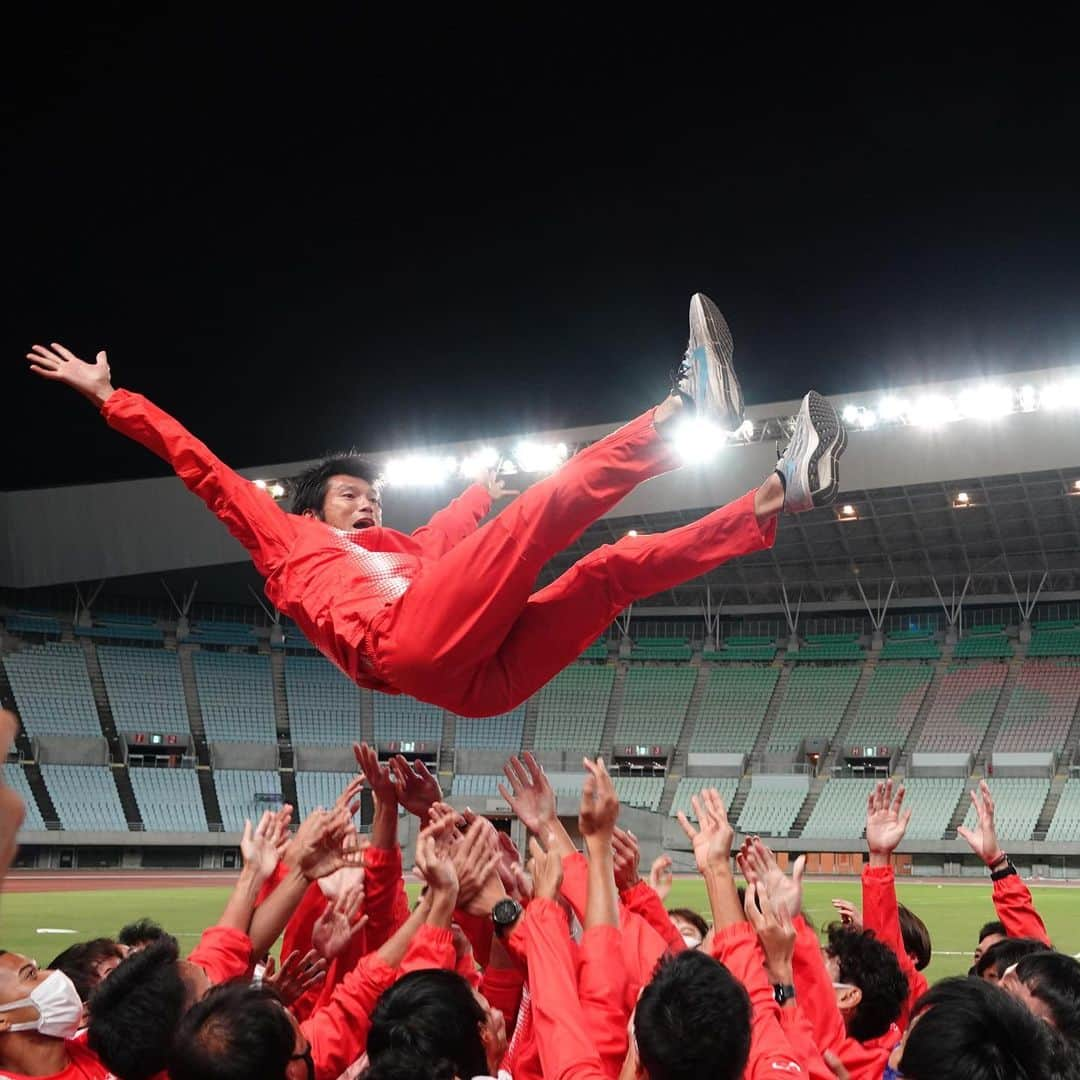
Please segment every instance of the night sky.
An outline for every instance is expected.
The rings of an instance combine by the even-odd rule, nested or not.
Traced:
[[[3,404],[8,436],[0,489],[163,474],[156,459],[107,431],[81,398],[28,376],[20,359],[32,342],[58,340],[87,356],[107,347],[116,385],[147,392],[237,466],[301,459],[347,444],[369,449],[624,419],[664,395],[668,369],[685,347],[687,298],[701,289],[727,314],[749,403],[944,377],[1058,364],[1080,358],[1080,83],[1064,30],[1027,43],[1003,25],[992,47],[926,28],[854,24],[781,29],[778,14],[756,26],[622,17],[590,26],[568,13],[468,24],[455,14],[438,23],[408,7],[395,25],[372,22],[357,5],[295,5],[292,16],[229,16],[188,4],[171,15],[42,5],[38,23],[6,27],[0,66],[4,232]],[[33,429],[14,442],[10,429],[26,420]]]

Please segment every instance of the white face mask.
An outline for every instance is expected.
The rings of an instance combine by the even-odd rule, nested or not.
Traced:
[[[35,1007],[39,1013],[38,1020],[11,1024],[7,1029],[8,1033],[35,1030],[46,1036],[65,1039],[73,1037],[79,1029],[83,1015],[83,1004],[70,978],[59,970],[55,970],[32,990],[29,997],[0,1006],[0,1012],[6,1012],[25,1007]]]
[[[696,949],[701,947],[702,943],[702,939],[696,935],[688,932],[683,932],[681,935],[688,949]]]

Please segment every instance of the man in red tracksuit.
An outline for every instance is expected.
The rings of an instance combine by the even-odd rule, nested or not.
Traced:
[[[341,471],[323,477],[315,499],[303,477],[297,515],[283,512],[266,492],[230,470],[182,426],[140,395],[113,388],[104,352],[90,365],[59,345],[27,354],[38,375],[72,386],[97,405],[108,423],[169,462],[188,488],[201,497],[250,553],[271,601],[356,683],[387,693],[404,693],[466,716],[492,716],[516,707],[576,658],[629,603],[695,578],[732,558],[772,546],[779,510],[795,512],[830,502],[838,489],[837,460],[847,444],[844,429],[831,405],[813,391],[803,401],[790,446],[762,487],[690,525],[657,535],[628,537],[592,551],[548,587],[531,593],[540,568],[640,483],[679,464],[672,442],[676,422],[689,408],[732,429],[741,421],[741,398],[730,360],[731,340],[719,311],[697,296],[691,308],[691,344],[670,398],[576,455],[553,475],[536,484],[479,531],[476,526],[491,508],[491,492],[476,484],[411,537],[383,527],[372,472],[343,458]]]

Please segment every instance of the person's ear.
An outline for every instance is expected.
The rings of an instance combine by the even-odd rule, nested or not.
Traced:
[[[842,989],[837,991],[837,1004],[841,1011],[848,1011],[856,1009],[862,1001],[862,993],[861,989],[855,986],[847,986]]]

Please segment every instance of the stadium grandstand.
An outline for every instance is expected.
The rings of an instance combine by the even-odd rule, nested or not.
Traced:
[[[955,831],[971,818],[968,790],[989,778],[1008,851],[1026,872],[1062,878],[1080,874],[1080,447],[1075,436],[1080,383],[1065,369],[997,379],[991,387],[955,383],[836,398],[850,433],[837,505],[781,520],[775,547],[633,607],[575,662],[517,710],[482,720],[463,718],[414,700],[358,689],[264,602],[258,577],[235,541],[174,478],[0,494],[7,544],[0,552],[0,699],[20,716],[22,729],[5,766],[5,780],[28,804],[18,860],[22,866],[235,867],[242,821],[287,801],[303,812],[332,801],[354,771],[353,741],[427,762],[453,804],[510,820],[498,788],[507,755],[530,750],[546,766],[566,817],[574,818],[583,755],[604,755],[647,856],[665,848],[690,865],[687,843],[674,818],[704,786],[718,786],[740,831],[768,835],[779,850],[841,854],[861,851],[865,801],[875,779],[893,775],[918,794],[917,814],[901,852],[907,873],[964,875],[983,872]],[[783,402],[748,408],[748,424],[705,462],[648,483],[588,530],[545,570],[543,584],[590,550],[628,534],[672,529],[751,488],[771,467],[796,405]],[[447,463],[479,449],[456,444],[398,461],[375,454],[390,479],[385,498],[387,524],[413,530],[457,491]],[[610,430],[610,425],[535,435],[515,459],[522,473],[536,473]],[[287,505],[295,462],[243,471]],[[58,506],[79,525],[79,544],[57,525]]]

